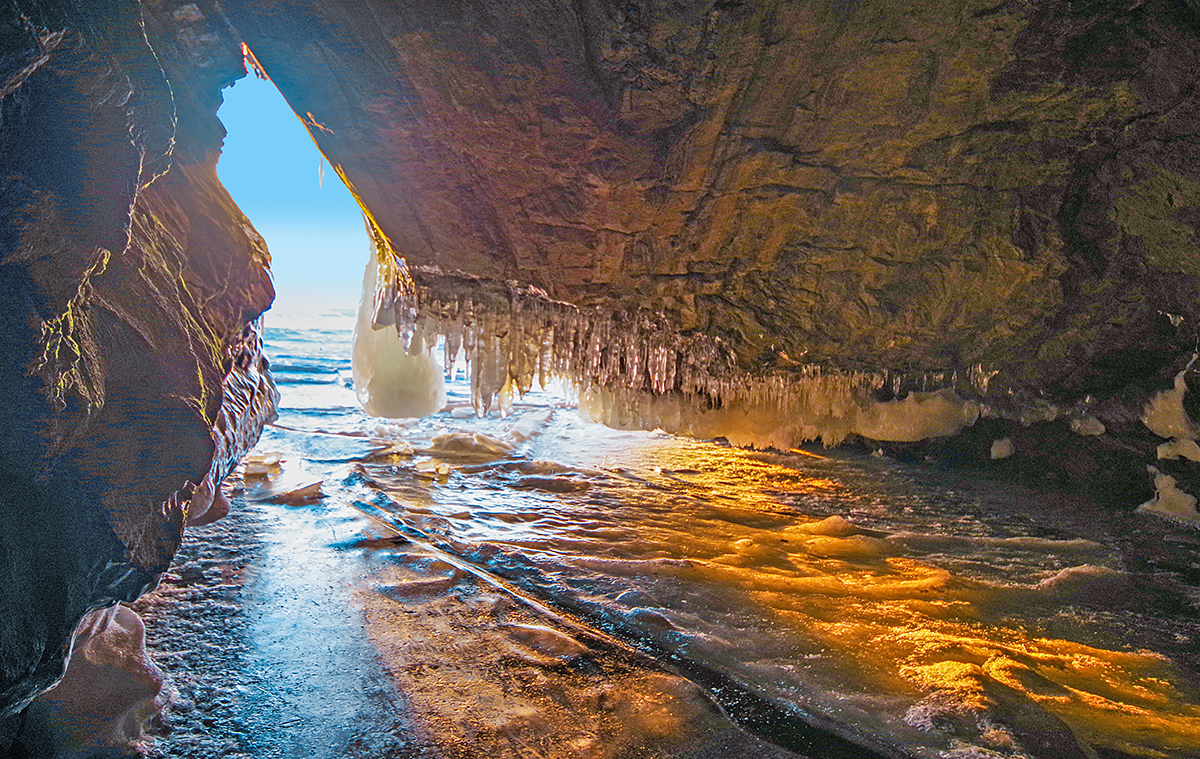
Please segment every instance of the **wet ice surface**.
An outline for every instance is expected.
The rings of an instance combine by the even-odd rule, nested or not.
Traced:
[[[249,478],[230,517],[194,532],[158,591],[138,603],[150,631],[151,655],[168,672],[176,692],[148,755],[160,757],[381,758],[526,756],[784,759],[794,756],[744,732],[722,716],[701,688],[642,657],[470,574],[447,562],[440,553],[396,536],[342,501],[338,481],[345,468],[310,465],[308,472],[280,471],[277,478]],[[296,506],[270,503],[270,496],[303,482],[314,471],[328,476],[322,501]],[[361,454],[363,445],[339,445],[342,457]]]
[[[454,565],[437,549],[412,543],[355,509],[352,497],[362,480],[349,466],[381,447],[367,438],[300,433],[277,428],[268,439],[285,454],[251,456],[251,474],[232,483],[232,515],[212,525],[191,531],[159,590],[140,602],[153,657],[167,670],[177,691],[147,754],[165,757],[619,757],[784,759],[794,755],[750,735],[724,717],[703,689],[634,651]],[[321,409],[282,422],[330,417],[328,399]],[[310,380],[291,387],[323,384]]]
[[[348,367],[348,332],[268,330],[266,337],[282,394],[280,427],[267,432],[258,450],[281,452],[285,467],[269,487],[282,490],[319,478],[324,498],[314,505],[250,505],[266,529],[238,618],[251,645],[238,661],[241,691],[232,695],[248,735],[282,726],[299,752],[305,725],[324,724],[320,738],[375,734],[381,713],[404,715],[393,734],[408,750],[460,756],[698,756],[739,746],[765,757],[767,749],[716,715],[700,688],[672,673],[684,672],[757,732],[786,745],[805,746],[788,720],[798,716],[885,753],[951,757],[1194,756],[1200,753],[1196,607],[1200,574],[1195,531],[1069,499],[845,454],[751,452],[654,433],[620,432],[585,423],[558,398],[536,392],[515,405],[509,418],[474,419],[465,387],[450,384],[450,411],[408,424],[367,419],[342,381]],[[344,547],[365,529],[357,508],[413,540],[369,549]],[[288,703],[287,685],[252,687],[254,671],[273,671],[284,683],[329,682],[329,696]],[[665,673],[603,637],[606,632],[671,667]],[[520,595],[550,603],[570,618],[562,621],[519,603]],[[399,708],[381,709],[353,693],[366,683]],[[768,719],[739,711],[739,697],[763,698]],[[320,556],[295,564],[315,546],[336,546]]]
[[[148,755],[166,757],[285,759],[293,757],[388,756],[422,756],[413,746],[417,738],[402,703],[361,632],[361,623],[348,609],[346,597],[362,576],[362,557],[337,548],[336,538],[357,533],[356,514],[318,504],[302,510],[267,506],[237,497],[230,517],[189,533],[172,569],[154,593],[138,602],[137,608],[146,621],[152,657],[166,671],[176,692]]]
[[[1088,539],[1055,527],[1053,513],[995,513],[966,493],[932,490],[902,479],[885,464],[752,453],[672,438],[590,430],[588,450],[564,456],[563,437],[578,439],[575,419],[562,411],[563,422],[548,421],[541,436],[517,449],[526,457],[484,464],[459,462],[445,482],[425,481],[407,461],[363,466],[364,482],[386,495],[380,507],[450,550],[659,653],[669,652],[728,676],[779,703],[817,711],[844,725],[855,739],[881,749],[893,744],[920,755],[986,750],[1047,756],[1084,756],[1073,738],[1134,754],[1194,754],[1200,744],[1194,689],[1163,653],[1186,665],[1197,632],[1187,602],[1158,578],[1126,572],[1126,558],[1092,533]],[[1123,525],[1152,537],[1156,525]],[[1043,501],[1039,507],[1050,511],[1062,504]]]

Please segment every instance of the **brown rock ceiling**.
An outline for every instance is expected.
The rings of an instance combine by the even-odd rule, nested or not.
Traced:
[[[531,283],[575,303],[664,310],[683,329],[725,336],[752,372],[779,355],[841,369],[932,371],[963,369],[979,362],[1002,370],[995,387],[1054,393],[1065,400],[1122,387],[1142,373],[1169,375],[1196,335],[1200,182],[1196,86],[1200,47],[1193,18],[1180,2],[895,3],[883,0],[796,2],[366,2],[302,1],[228,4],[228,17],[398,250],[412,262]],[[1162,312],[1189,316],[1177,330]]]

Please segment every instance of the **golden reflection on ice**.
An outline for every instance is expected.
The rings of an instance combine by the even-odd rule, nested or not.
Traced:
[[[457,469],[437,482],[416,477],[406,459],[361,470],[392,495],[416,527],[445,533],[460,545],[487,546],[486,555],[518,556],[562,574],[624,619],[642,636],[672,648],[685,640],[686,652],[784,700],[820,701],[834,720],[860,721],[859,728],[895,733],[896,741],[946,756],[1093,756],[1091,747],[1106,747],[1137,757],[1175,757],[1200,755],[1200,704],[1171,661],[1158,653],[1126,647],[1098,626],[1056,616],[1079,599],[1125,590],[1111,550],[1095,542],[944,529],[935,517],[897,529],[892,490],[852,477],[841,463],[818,456],[760,453],[661,435],[547,444],[528,458],[503,459]],[[817,504],[825,513],[807,517],[798,504]],[[872,530],[862,526],[864,512],[880,515]],[[637,601],[614,600],[626,586]]]
[[[655,445],[628,449],[619,457],[620,471],[647,472],[682,485],[692,492],[720,502],[729,502],[746,507],[760,507],[770,511],[791,510],[780,503],[776,495],[836,491],[842,486],[832,479],[808,475],[798,470],[773,464],[748,455],[742,450],[691,441],[655,441]]]
[[[905,722],[918,729],[937,728],[998,751],[1015,748],[1017,736],[1071,731],[1086,744],[1108,747],[1137,756],[1156,757],[1200,752],[1200,707],[1167,658],[1146,650],[1111,650],[1069,640],[1032,635],[1000,619],[1025,601],[1054,592],[1050,582],[1031,587],[1004,587],[954,577],[948,570],[903,556],[903,542],[864,533],[841,516],[789,524],[750,524],[740,537],[704,534],[705,521],[697,520],[677,556],[689,562],[666,570],[745,591],[747,600],[761,606],[779,622],[781,635],[795,635],[803,650],[820,651],[860,678],[866,687],[912,699]],[[778,515],[789,511],[776,495],[839,491],[841,483],[770,462],[742,450],[685,441],[658,441],[622,454],[623,471],[645,475],[650,482],[673,480],[707,502]],[[724,551],[704,557],[705,547],[723,542]]]

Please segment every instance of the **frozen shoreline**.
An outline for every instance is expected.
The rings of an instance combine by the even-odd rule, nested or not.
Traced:
[[[246,757],[355,756],[347,750],[355,739],[369,756],[420,756],[413,747],[415,737],[403,705],[378,664],[346,599],[360,558],[350,553],[340,555],[325,541],[308,543],[320,529],[349,535],[356,527],[343,515],[319,515],[235,499],[229,517],[188,532],[177,563],[156,592],[140,599],[136,607],[145,619],[151,656],[167,673],[176,694],[164,714],[146,753],[150,757]]]
[[[229,517],[189,532],[176,567],[157,590],[135,606],[145,619],[151,656],[167,673],[176,692],[145,751],[147,757],[414,757],[656,757],[785,758],[798,756],[748,734],[719,713],[697,685],[587,640],[402,539],[396,539],[346,503],[334,477],[327,479],[325,500],[298,508],[235,497]]]
[[[397,756],[607,756],[642,739],[639,756],[699,756],[726,734],[738,746],[755,740],[694,703],[697,687],[677,678],[654,682],[655,662],[616,674],[621,658],[593,645],[606,631],[644,654],[709,689],[743,725],[804,754],[811,745],[790,739],[783,724],[792,712],[887,752],[925,756],[996,750],[1003,755],[1074,756],[1082,728],[1087,742],[1121,752],[1129,724],[1105,718],[1110,711],[1142,713],[1148,742],[1176,755],[1200,739],[1186,721],[1195,708],[1193,641],[1200,629],[1180,611],[1195,584],[1186,566],[1189,535],[1146,518],[959,475],[916,470],[856,454],[750,451],[657,433],[617,431],[585,423],[561,398],[535,393],[510,408],[508,418],[475,418],[464,382],[450,383],[445,411],[420,420],[380,420],[364,416],[348,386],[347,332],[315,329],[267,331],[283,396],[280,423],[267,430],[247,469],[252,483],[229,519],[254,522],[242,538],[203,561],[191,556],[163,591],[183,595],[211,585],[211,621],[237,627],[241,647],[221,660],[223,682],[201,697],[212,740],[229,733],[234,757],[251,739],[334,743],[345,738],[320,709],[341,699],[336,718],[378,741],[390,734]],[[606,727],[624,694],[638,702],[670,704],[675,726],[663,734],[661,719],[620,718],[641,728]],[[328,693],[308,705],[267,681],[290,673],[299,694],[322,677]],[[376,663],[364,680],[388,706],[365,702],[350,679],[365,650]],[[766,726],[737,712],[737,690],[766,704]],[[297,488],[293,506],[255,502],[254,498]],[[415,542],[389,543],[363,511]],[[565,628],[535,608],[570,609]],[[1060,686],[1082,695],[1063,702],[1043,692]],[[301,631],[299,655],[283,646],[293,626]],[[194,716],[176,711],[172,720],[196,733]],[[1142,682],[1149,675],[1159,684],[1150,704]],[[619,687],[607,695],[601,687],[605,672]],[[372,744],[353,755],[371,757],[385,750]],[[1112,709],[1088,707],[1091,697],[1107,699]],[[335,650],[347,666],[324,666]],[[250,755],[289,756],[262,747]]]

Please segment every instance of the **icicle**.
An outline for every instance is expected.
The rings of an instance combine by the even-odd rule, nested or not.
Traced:
[[[645,384],[641,374],[642,366],[642,359],[643,339],[636,333],[632,336],[626,338],[624,349],[624,383],[631,388],[640,389]]]
[[[455,377],[457,365],[462,344],[462,323],[456,320],[450,323],[444,332],[444,357],[444,368],[447,380],[452,381]]]
[[[461,360],[470,378],[472,404],[478,414],[507,413],[515,396],[559,376],[576,384],[581,410],[593,418],[618,427],[653,427],[706,436],[723,435],[734,441],[779,445],[820,438],[832,446],[849,434],[889,435],[897,439],[913,439],[970,424],[980,409],[954,394],[960,376],[954,372],[833,373],[814,363],[753,376],[741,370],[731,347],[715,336],[681,335],[665,316],[646,310],[613,314],[554,301],[539,289],[422,268],[410,272],[401,257],[381,245],[385,252],[378,266],[370,328],[381,329],[391,317],[404,350],[425,357],[440,336],[445,339],[445,376],[452,378]],[[971,388],[984,391],[994,373],[976,365],[966,376]],[[874,392],[888,387],[896,400],[880,403]],[[923,388],[926,392],[911,391],[900,401],[903,389]]]
[[[436,365],[424,350],[424,336],[413,336],[417,308],[416,291],[404,262],[377,239],[366,273],[355,332],[352,364],[355,392],[360,402],[370,414],[392,418],[421,416],[438,411],[445,403],[444,381]],[[393,323],[387,324],[389,314]]]
[[[586,345],[582,356],[583,364],[581,373],[584,378],[599,381],[601,385],[606,384],[601,379],[602,361],[602,342],[604,338],[594,324],[588,323],[583,331],[586,336]]]
[[[537,378],[541,389],[545,390],[547,383],[550,379],[553,346],[555,338],[555,329],[552,323],[543,326],[538,335],[538,343]]]
[[[395,325],[395,304],[397,296],[397,267],[393,256],[377,251],[378,257],[377,277],[374,293],[371,326],[376,329]]]

